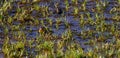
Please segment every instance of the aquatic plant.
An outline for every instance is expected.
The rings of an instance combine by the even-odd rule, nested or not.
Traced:
[[[66,7],[65,5],[66,12],[67,11],[69,10],[69,4],[68,0],[66,0],[65,3]]]
[[[79,10],[78,7],[74,7],[74,15],[78,15],[79,14]]]
[[[86,11],[86,5],[87,1],[85,0],[84,1],[82,4],[82,10],[85,11]]]
[[[3,43],[5,43],[2,49],[6,56],[7,57],[22,57],[24,52],[24,43],[22,42],[18,42],[14,44],[9,44],[9,40],[11,40],[7,37],[5,42]]]
[[[72,3],[76,5],[78,4],[78,0],[72,0]]]

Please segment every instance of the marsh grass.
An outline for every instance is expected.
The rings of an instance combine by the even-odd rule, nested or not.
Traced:
[[[96,3],[95,9],[94,7],[93,9],[94,15],[92,16],[91,12],[88,12],[87,7],[87,3],[90,1],[85,0],[82,2],[81,2],[78,0],[72,0],[70,4],[68,0],[65,0],[65,7],[61,7],[60,4],[62,4],[57,2],[51,5],[55,6],[55,8],[53,8],[54,10],[50,9],[53,7],[49,6],[43,6],[45,5],[40,6],[39,4],[40,2],[45,3],[51,3],[49,4],[53,3],[47,0],[43,1],[44,0],[33,0],[32,2],[29,0],[26,1],[24,0],[18,2],[12,1],[13,0],[7,1],[6,0],[2,3],[0,3],[0,35],[4,33],[4,37],[0,37],[1,38],[5,39],[4,40],[2,48],[2,52],[6,58],[22,58],[26,57],[31,58],[120,58],[120,35],[120,31],[119,27],[120,19],[119,13],[120,9],[119,6],[113,8],[107,13],[113,14],[115,15],[110,18],[106,18],[104,15],[104,12],[109,3],[107,0],[103,2],[103,1],[92,1]],[[72,19],[78,19],[79,27],[80,25],[81,31],[79,32],[76,31],[74,34],[72,28],[77,27],[77,26],[71,23],[73,21],[68,21],[72,18],[69,19],[66,17],[71,16],[75,17]],[[60,34],[56,34],[61,27],[62,23],[65,27],[65,28],[64,32],[60,31],[61,32],[63,32]],[[30,32],[36,32],[35,38],[33,37],[27,37],[27,34]],[[12,11],[12,9],[16,10],[16,13],[15,11],[14,16],[10,16],[8,12]],[[86,52],[84,47],[83,49],[82,43],[84,43],[84,45],[88,45],[88,46],[92,47],[92,49],[88,48],[86,48],[87,50]],[[66,9],[61,11],[65,12],[61,14],[64,16],[60,16],[59,12],[59,8],[64,9],[64,8]],[[34,26],[38,27],[36,29],[32,28],[25,29],[25,27],[31,25],[29,26]],[[80,41],[77,40],[74,36],[78,36],[80,40],[88,40],[88,42]],[[106,23],[107,19],[108,21],[112,21],[114,23],[107,22],[109,23]],[[55,31],[57,28],[57,31],[52,32],[54,31],[52,30],[55,26]],[[55,18],[54,14],[59,17]],[[14,6],[18,6],[16,8],[12,7]],[[107,42],[107,40],[112,40],[109,42]],[[78,5],[81,5],[81,7],[78,7]],[[18,3],[14,5],[13,3]],[[74,10],[69,10],[71,8]],[[15,22],[18,22],[16,25]],[[34,11],[36,12],[34,15]],[[2,32],[2,28],[4,29]],[[78,34],[76,35],[75,33],[76,33]],[[81,4],[78,3],[80,2]],[[25,6],[28,5],[30,6]],[[80,13],[83,12],[85,13]],[[69,13],[70,11],[70,15]]]

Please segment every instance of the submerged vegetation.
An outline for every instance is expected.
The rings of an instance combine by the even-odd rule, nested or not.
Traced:
[[[9,0],[0,0],[0,57],[7,58],[57,58],[120,58],[120,0],[109,1],[109,0],[59,0]]]

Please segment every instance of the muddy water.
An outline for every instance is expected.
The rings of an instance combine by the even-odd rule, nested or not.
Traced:
[[[58,35],[62,35],[67,29],[65,25],[65,21],[70,24],[71,24],[70,29],[73,30],[71,31],[77,34],[75,34],[74,34],[73,38],[78,41],[79,41],[79,42],[81,46],[82,47],[83,47],[86,52],[87,50],[92,48],[91,46],[87,45],[86,45],[83,43],[90,41],[88,40],[92,38],[86,39],[82,39],[79,35],[75,35],[78,34],[81,32],[81,31],[89,29],[93,29],[94,31],[94,27],[90,26],[85,26],[85,28],[83,29],[80,27],[79,22],[79,17],[76,17],[71,14],[73,14],[74,6],[73,4],[72,6],[72,2],[73,1],[69,0],[70,8],[69,10],[65,12],[64,9],[65,11],[65,5],[62,0],[52,0],[54,1],[46,2],[47,1],[40,2],[38,3],[40,7],[43,6],[48,6],[49,8],[49,12],[53,12],[53,14],[49,15],[48,18],[49,18],[54,22],[56,22],[57,19],[58,21],[58,19],[62,21],[62,22],[59,26],[57,30],[56,25],[55,23],[51,26],[49,26],[49,25],[46,21],[44,24],[48,27],[52,29],[53,33],[53,34]],[[38,30],[41,26],[42,25],[24,25],[24,29],[22,25],[21,27],[22,28],[16,31],[10,31],[10,29],[12,28],[8,27],[9,33],[9,37],[13,37],[14,35],[12,34],[16,34],[17,37],[18,32],[24,33],[27,38],[27,40],[35,39],[38,35],[39,35]],[[117,2],[118,1],[112,0],[102,0],[102,3],[108,3],[104,10],[103,9],[103,14],[101,14],[99,15],[104,15],[105,18],[108,19],[112,18],[115,14],[113,14],[115,13],[111,14],[109,12],[112,8],[117,7],[119,6]],[[96,8],[96,2],[95,2],[92,0],[87,0],[86,6],[87,10],[85,11],[81,11],[79,12],[80,16],[82,14],[87,14],[89,12],[91,17],[94,19],[95,19],[95,14],[97,13],[92,10]],[[13,4],[14,9],[9,11],[8,12],[10,16],[14,16],[16,13],[16,9],[18,6],[21,7],[25,7],[23,6],[29,7],[32,5],[30,4],[21,5],[23,4],[20,5],[17,5],[17,2],[14,2]],[[38,15],[41,15],[36,11],[32,11],[31,16],[35,17],[38,16],[39,16],[38,19],[39,21],[45,19],[47,19]],[[2,38],[6,37],[4,35],[4,31],[3,27],[0,27],[0,40],[1,40],[0,45],[0,47],[4,39],[2,39]],[[59,8],[62,9],[60,13],[56,13],[55,11],[55,7],[54,5],[55,3],[59,3]],[[78,3],[78,8],[82,7],[81,6],[81,3],[85,0],[79,0]],[[111,24],[115,22],[112,20],[106,20],[107,25],[108,24]],[[21,24],[18,20],[17,22],[13,22],[13,24],[17,26],[17,25]],[[106,40],[106,42],[111,42],[111,39],[107,39],[109,40]],[[12,43],[16,42],[15,40],[11,40]],[[95,34],[94,36],[99,36],[99,34]],[[112,40],[114,37],[115,36],[111,36]],[[105,34],[110,34],[106,32]],[[29,51],[29,47],[27,50]],[[100,5],[102,9],[102,7],[100,4],[99,7]],[[86,16],[85,19],[87,19]],[[120,24],[120,22],[118,22],[119,24]],[[119,27],[120,30],[120,25]]]

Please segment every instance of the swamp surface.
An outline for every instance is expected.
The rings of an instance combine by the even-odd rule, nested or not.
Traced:
[[[0,57],[5,58],[32,58],[119,58],[120,56],[120,0],[70,0],[0,0]]]

